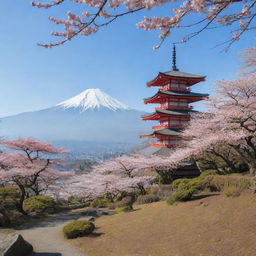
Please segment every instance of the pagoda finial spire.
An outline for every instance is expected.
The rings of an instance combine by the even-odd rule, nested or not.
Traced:
[[[173,63],[172,70],[174,71],[178,71],[178,68],[176,66],[176,47],[174,42],[173,46],[173,50],[172,63]]]

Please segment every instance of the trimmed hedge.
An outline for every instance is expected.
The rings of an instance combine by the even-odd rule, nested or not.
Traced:
[[[29,213],[35,213],[39,214],[46,213],[52,213],[56,212],[57,208],[57,204],[54,199],[48,196],[38,195],[40,196],[34,196],[27,199],[23,202],[23,206],[25,211]]]
[[[84,236],[91,234],[94,230],[95,229],[95,225],[93,223],[86,220],[75,220],[68,223],[68,224],[63,227],[63,232],[66,238],[71,239]]]

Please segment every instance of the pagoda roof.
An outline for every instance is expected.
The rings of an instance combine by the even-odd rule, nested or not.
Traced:
[[[173,110],[164,109],[160,110],[156,110],[156,112],[169,115],[180,115],[178,116],[185,115],[183,116],[190,115],[196,113],[198,113],[198,111],[192,110]]]
[[[190,110],[172,110],[164,109],[162,110],[156,110],[156,112],[148,114],[142,116],[142,119],[153,117],[152,118],[155,116],[156,118],[159,114],[178,116],[190,116],[191,114],[198,113],[198,111]]]
[[[173,77],[185,78],[198,79],[205,79],[206,76],[194,74],[184,72],[180,71],[176,71],[172,70],[171,71],[163,72],[159,72],[159,74],[163,74]]]
[[[153,133],[141,135],[140,137],[153,137],[157,135],[170,136],[180,136],[182,131],[183,130],[177,129],[166,128],[164,129],[158,130],[151,132]]]
[[[181,134],[181,130],[180,129],[176,129],[166,128],[165,129],[157,130],[152,133],[162,135],[175,136],[179,136]]]
[[[177,79],[178,80],[184,80],[189,81],[189,84],[187,85],[192,85],[202,81],[204,81],[206,76],[194,74],[189,73],[177,70],[170,70],[172,71],[163,72],[159,72],[157,76],[151,81],[147,83],[147,85],[148,87],[153,86],[159,86],[163,85],[163,82],[171,80],[173,77],[173,80]]]
[[[162,95],[165,96],[171,96],[189,98],[204,98],[209,96],[209,94],[205,94],[189,92],[181,92],[167,91],[163,91],[159,90],[156,94],[151,97],[145,98],[144,100],[145,104],[147,100],[148,101],[155,99],[160,96]]]

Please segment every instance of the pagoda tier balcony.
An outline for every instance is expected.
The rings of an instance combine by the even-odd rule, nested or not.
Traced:
[[[163,92],[167,91],[182,92],[191,92],[191,89],[186,87],[181,87],[183,88],[179,87],[174,87],[167,85],[163,86],[161,89],[160,87],[160,91],[164,91]]]
[[[178,146],[178,144],[165,143],[159,142],[157,143],[151,143],[150,146],[153,147],[159,147],[164,148],[162,147],[174,148]]]
[[[164,129],[169,127],[168,124],[164,124],[160,125],[152,126],[152,128],[153,130],[157,130]]]
[[[169,128],[176,129],[180,129],[184,128],[184,124],[163,124],[159,125],[153,126],[152,127],[153,130],[157,130]]]
[[[205,94],[190,92],[181,92],[167,91],[163,91],[159,90],[156,94],[151,97],[143,99],[145,104],[152,103],[156,103],[163,104],[167,102],[176,101],[185,101],[185,99],[187,103],[191,103],[206,99],[207,99],[208,95],[209,94]]]
[[[191,106],[177,106],[166,104],[164,104],[155,108],[157,110],[171,109],[180,110],[191,110],[194,108]]]

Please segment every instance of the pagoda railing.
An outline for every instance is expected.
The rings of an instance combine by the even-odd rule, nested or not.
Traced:
[[[160,91],[168,91],[183,92],[189,92],[192,90],[189,88],[184,88],[174,87],[167,85],[168,86],[163,86],[161,89],[160,87]]]
[[[163,124],[161,125],[157,125],[152,127],[152,129],[157,130],[168,128],[168,124]]]
[[[173,148],[177,146],[177,144],[172,144],[158,143],[151,143],[150,146],[153,147],[166,147]]]
[[[181,129],[183,128],[185,124],[164,124],[160,125],[152,126],[153,131],[154,130],[157,130],[169,128],[177,129]]]
[[[155,108],[157,110],[172,109],[186,110],[190,110],[194,108],[191,106],[177,106],[166,104],[164,104]]]

